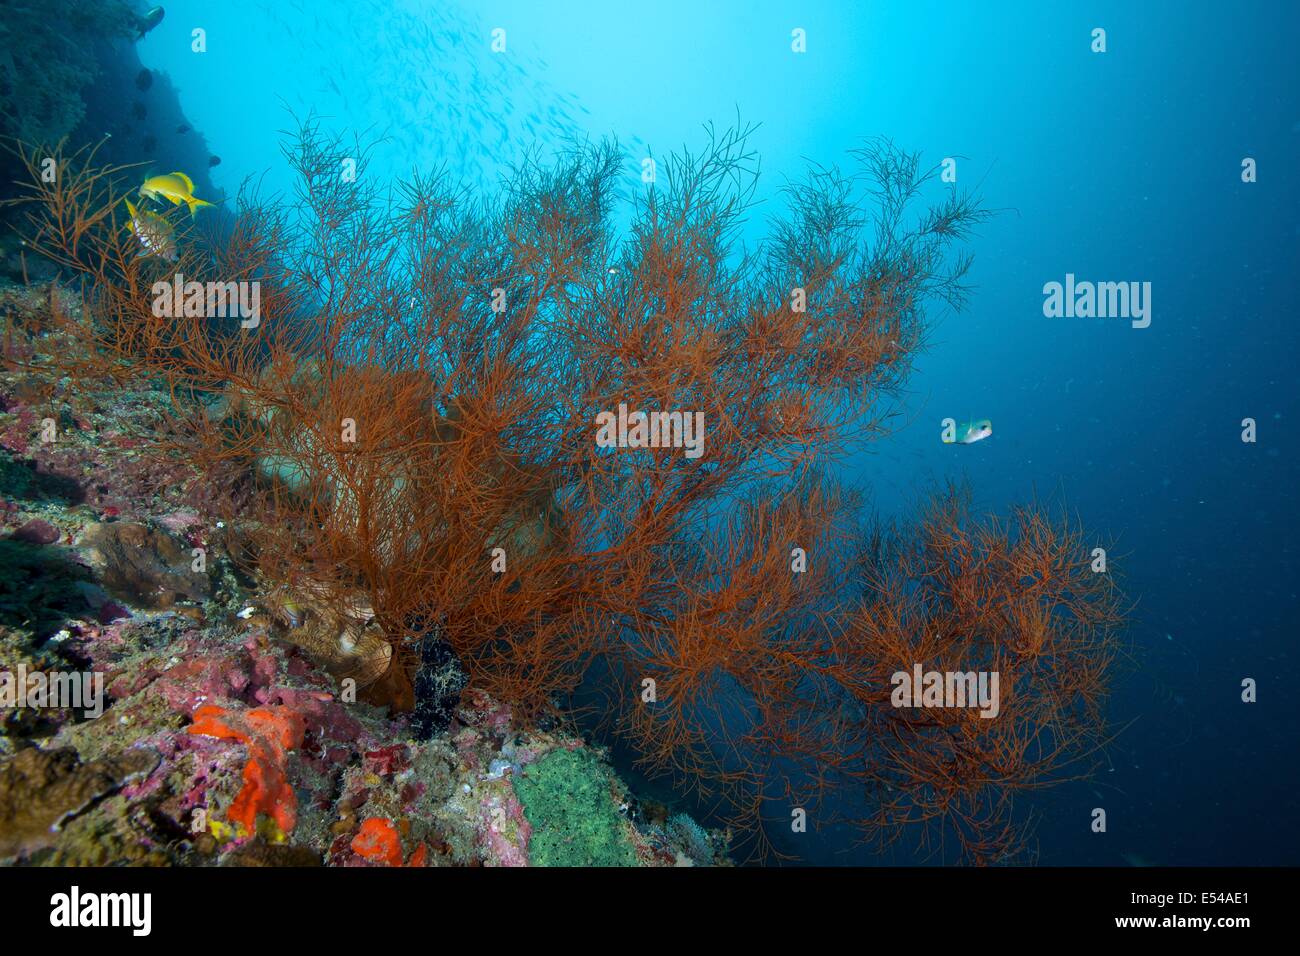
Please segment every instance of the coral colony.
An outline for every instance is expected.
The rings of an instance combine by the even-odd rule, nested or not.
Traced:
[[[18,856],[87,863],[120,853],[175,864],[272,856],[347,865],[702,863],[770,853],[771,787],[779,780],[795,809],[858,801],[864,838],[888,845],[903,830],[952,834],[969,862],[1008,860],[1025,844],[1026,822],[949,771],[960,727],[964,760],[1003,768],[989,787],[1006,794],[1064,779],[1066,765],[1095,751],[1106,732],[1099,710],[1120,607],[1107,576],[1092,573],[1079,533],[1030,508],[1005,521],[977,521],[959,490],[937,495],[913,528],[878,533],[864,553],[852,504],[810,464],[809,451],[873,427],[873,399],[898,387],[924,328],[926,298],[956,296],[960,272],[917,271],[984,216],[971,200],[952,200],[930,212],[929,227],[830,261],[779,238],[761,261],[737,255],[726,239],[740,209],[724,188],[748,163],[744,130],[718,134],[706,156],[665,162],[659,188],[637,209],[636,244],[619,245],[610,223],[617,166],[607,145],[525,169],[498,205],[463,203],[436,179],[414,183],[401,201],[360,178],[346,189],[313,174],[345,147],[309,121],[286,147],[304,182],[304,200],[239,201],[237,230],[203,235],[188,178],[152,213],[167,225],[168,251],[121,225],[121,194],[134,188],[129,169],[98,164],[94,150],[54,154],[62,176],[41,179],[42,149],[31,149],[24,207],[29,248],[86,279],[84,306],[57,292],[21,299],[27,391],[7,408],[13,480],[47,481],[78,456],[94,462],[111,496],[114,473],[154,462],[172,475],[149,497],[98,498],[78,509],[26,492],[94,574],[65,602],[71,625],[20,650],[37,669],[73,655],[107,680],[109,718],[66,727],[59,773],[105,775],[75,757],[85,751],[147,755],[149,774],[106,782],[113,797],[51,834],[70,809],[14,777],[8,792],[42,809],[9,843]],[[599,698],[596,738],[624,743],[647,770],[711,795],[714,832],[631,799],[589,745],[547,720]],[[881,195],[911,196],[929,179],[917,158],[880,143],[857,156]],[[816,177],[786,230],[803,236],[838,227],[824,200],[841,186]],[[137,832],[141,803],[192,836],[179,844]],[[342,249],[328,300],[317,289],[323,248]],[[952,428],[947,441],[970,443],[992,434],[987,419]],[[1022,747],[1068,718],[1073,732],[1051,748]],[[39,375],[72,374],[79,387],[51,396]],[[300,222],[320,246],[282,238],[284,221]],[[729,724],[731,752],[718,752],[717,723]],[[134,389],[121,417],[117,381]],[[397,254],[414,267],[384,271]]]
[[[80,115],[71,105],[45,116],[17,102],[17,215],[28,282],[0,287],[5,367],[0,382],[0,638],[4,735],[0,739],[0,858],[9,863],[386,867],[716,865],[797,852],[773,839],[793,819],[844,826],[868,846],[942,846],[945,858],[980,864],[1014,861],[1033,848],[1030,818],[1014,797],[1085,774],[1110,734],[1103,712],[1124,604],[1110,577],[1089,564],[1094,539],[1037,505],[981,517],[962,487],[938,490],[902,525],[874,524],[823,464],[880,431],[930,327],[931,306],[963,303],[964,242],[989,216],[974,197],[947,188],[917,156],[879,140],[852,153],[850,172],[818,168],[792,187],[760,250],[737,241],[757,173],[747,127],[712,131],[704,151],[659,159],[653,182],[628,200],[617,144],[591,143],[521,163],[502,188],[480,194],[436,173],[395,185],[368,171],[367,152],[308,115],[283,142],[297,191],[218,198],[192,166],[145,169],[63,138]],[[148,926],[148,908],[104,917],[98,897],[73,887],[60,918]],[[612,744],[683,800],[633,793],[609,760]],[[1108,288],[1098,302],[1149,321],[1150,289]],[[944,442],[966,446],[993,435],[987,418],[949,425]],[[159,7],[112,26],[142,36],[163,22]],[[162,85],[131,67],[125,80],[143,94]],[[1074,315],[1090,300],[1076,285],[1063,294]]]

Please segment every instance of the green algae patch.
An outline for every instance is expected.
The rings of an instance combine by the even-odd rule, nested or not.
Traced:
[[[636,866],[637,856],[628,836],[625,822],[615,807],[609,771],[587,748],[573,750],[561,749],[552,752],[527,769],[514,785],[532,830],[529,846],[529,863],[536,866]]]

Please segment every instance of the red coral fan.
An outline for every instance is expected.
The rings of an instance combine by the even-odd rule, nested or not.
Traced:
[[[204,705],[197,710],[187,732],[243,742],[248,746],[249,759],[243,772],[243,786],[229,808],[228,818],[242,826],[245,833],[255,833],[258,813],[264,813],[273,819],[283,833],[291,833],[296,823],[296,797],[287,777],[286,762],[288,752],[302,744],[305,725],[301,715],[286,707],[255,708],[239,713],[214,705]]]
[[[382,694],[409,696],[420,642],[433,633],[452,647],[475,685],[525,720],[581,691],[603,690],[605,728],[632,744],[644,763],[721,799],[753,825],[767,808],[788,823],[791,806],[829,817],[848,797],[870,805],[850,821],[882,845],[906,832],[956,831],[968,860],[996,861],[1016,846],[1025,822],[1010,813],[1014,794],[1061,779],[1106,738],[1101,708],[1120,615],[1108,575],[1090,575],[1081,537],[1032,509],[1004,523],[973,520],[966,501],[943,496],[927,519],[894,535],[859,525],[856,497],[825,477],[826,465],[883,432],[928,329],[928,305],[962,303],[967,259],[953,249],[986,214],[955,189],[925,211],[911,207],[937,173],[886,142],[858,151],[858,171],[818,170],[784,190],[788,205],[757,249],[738,242],[757,176],[744,129],[714,134],[703,153],[665,159],[652,186],[637,191],[623,232],[617,207],[624,161],[615,144],[570,149],[550,164],[526,162],[496,199],[482,202],[441,179],[415,178],[395,193],[361,171],[348,183],[334,173],[345,148],[308,121],[286,151],[302,183],[295,201],[243,195],[226,230],[206,237],[178,216],[179,264],[165,268],[114,222],[129,177],[55,152],[62,175],[46,183],[31,152],[29,246],[86,279],[94,299],[76,328],[87,354],[80,373],[161,380],[178,401],[158,444],[200,467],[214,487],[241,487],[245,506],[228,518],[245,544],[237,558],[270,580],[339,611],[365,605],[395,651]],[[947,671],[1000,669],[1006,677],[1000,718],[903,713],[890,706],[890,675],[920,663]],[[151,288],[179,272],[193,282],[260,281],[260,323],[155,308]],[[258,768],[241,814],[283,790]],[[628,414],[655,414],[657,442],[632,440]],[[616,448],[600,436],[615,412],[623,420]]]

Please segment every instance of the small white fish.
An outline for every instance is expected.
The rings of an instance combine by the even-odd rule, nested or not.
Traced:
[[[966,424],[957,426],[955,442],[965,444],[971,444],[991,436],[992,432],[991,421],[987,419],[983,419],[970,422]]]

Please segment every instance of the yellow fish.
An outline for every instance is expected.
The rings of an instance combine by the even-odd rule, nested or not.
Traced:
[[[137,209],[127,198],[125,202],[131,219],[127,227],[139,240],[143,249],[141,256],[155,255],[172,262],[178,259],[177,245],[172,227],[163,217],[150,211]]]
[[[140,189],[140,195],[155,200],[165,200],[178,205],[183,203],[188,205],[191,215],[195,215],[198,207],[214,204],[197,198],[193,194],[194,186],[192,180],[182,172],[176,171],[171,173],[151,177],[145,180]]]

